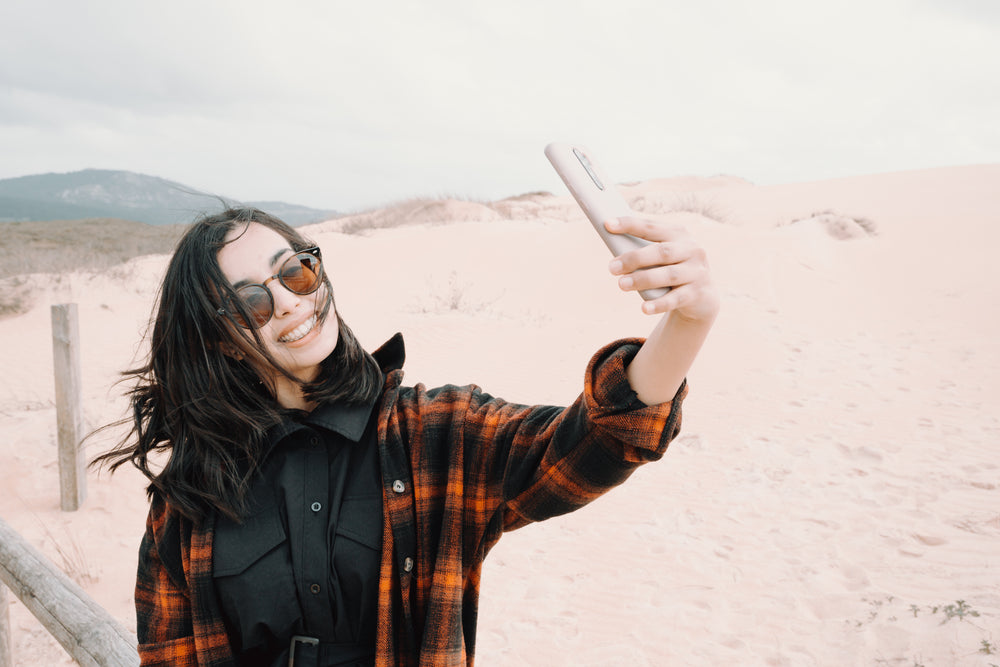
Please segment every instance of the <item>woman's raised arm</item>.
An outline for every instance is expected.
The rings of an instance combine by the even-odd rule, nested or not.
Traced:
[[[658,404],[672,399],[684,380],[714,321],[720,307],[720,297],[712,281],[705,251],[680,224],[663,223],[638,217],[628,217],[607,221],[606,228],[613,233],[626,233],[650,241],[651,245],[624,253],[610,263],[611,274],[619,276],[619,288],[629,291],[661,287],[671,287],[668,294],[642,304],[645,313],[663,315],[629,366],[627,372],[631,386],[641,400],[648,405]]]

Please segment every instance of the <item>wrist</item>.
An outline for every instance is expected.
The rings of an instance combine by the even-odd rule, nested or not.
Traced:
[[[685,307],[679,308],[669,313],[677,322],[685,325],[704,326],[712,326],[721,308],[721,297],[714,288],[710,288],[701,294],[697,302]]]

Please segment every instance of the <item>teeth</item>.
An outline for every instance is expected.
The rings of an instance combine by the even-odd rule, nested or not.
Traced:
[[[317,319],[316,315],[314,315],[305,322],[289,333],[279,338],[278,341],[282,343],[287,343],[294,342],[302,338],[312,330],[316,323]]]

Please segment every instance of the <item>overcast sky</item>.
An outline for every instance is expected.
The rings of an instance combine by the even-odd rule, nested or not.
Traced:
[[[168,3],[98,0],[3,0],[0,4],[0,178],[89,167],[140,171],[241,200],[275,199],[345,212],[417,196],[455,196],[493,199],[535,190],[563,191],[541,151],[550,140],[576,141],[588,145],[616,181],[683,175],[734,174],[762,185],[924,167],[1000,162],[1000,3],[996,0],[697,0],[589,0],[255,1],[172,0]]]

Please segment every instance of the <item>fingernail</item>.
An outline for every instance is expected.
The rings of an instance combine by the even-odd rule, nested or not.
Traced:
[[[612,229],[616,229],[620,227],[620,222],[616,219],[609,219],[605,224],[608,228]]]
[[[642,308],[643,312],[647,314],[653,314],[655,311],[655,307],[653,303],[647,302],[642,304]]]
[[[610,271],[614,274],[620,273],[623,269],[623,265],[621,261],[616,259],[617,260],[612,260],[609,266]]]
[[[619,284],[622,289],[628,289],[632,287],[634,283],[633,278],[626,276],[619,279]]]

